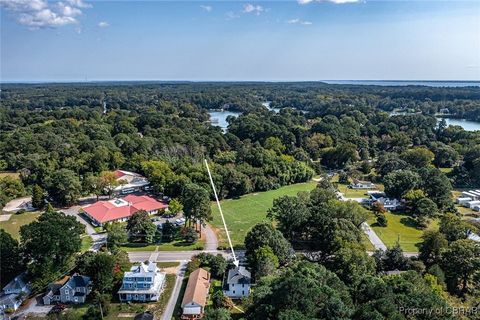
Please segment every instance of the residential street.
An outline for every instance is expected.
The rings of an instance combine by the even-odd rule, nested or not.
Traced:
[[[215,250],[209,251],[205,250],[201,251],[197,250],[190,251],[161,251],[153,252],[149,251],[133,252],[128,252],[128,255],[131,262],[142,262],[147,260],[152,257],[156,257],[156,262],[176,262],[187,261],[191,259],[191,257],[202,252],[214,254],[221,254],[227,259],[231,258],[231,250]],[[236,255],[239,260],[243,260],[245,257],[245,250],[235,250]]]
[[[175,285],[169,300],[166,308],[162,316],[162,320],[169,320],[172,318],[175,308],[176,303],[179,298],[179,296],[181,289],[182,283],[185,275],[186,267],[188,261],[186,260],[182,260],[184,261],[181,261],[180,265],[177,270]]]

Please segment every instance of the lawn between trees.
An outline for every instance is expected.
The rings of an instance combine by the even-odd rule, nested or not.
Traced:
[[[417,228],[415,223],[411,217],[407,214],[399,212],[386,212],[385,215],[387,219],[388,223],[387,227],[381,227],[376,222],[376,218],[373,213],[369,217],[367,221],[375,232],[381,239],[387,247],[391,247],[395,245],[398,240],[401,247],[405,252],[418,252],[420,243],[423,241],[422,236],[425,230],[438,230],[438,220],[434,219],[431,221],[426,229]]]
[[[318,184],[314,181],[304,183],[301,183],[285,186],[278,189],[264,192],[253,193],[242,196],[237,199],[230,199],[222,200],[221,204],[226,223],[229,230],[233,245],[240,248],[243,247],[245,236],[252,227],[258,223],[267,220],[266,214],[268,209],[272,207],[274,199],[285,195],[294,196],[301,191],[311,191]],[[220,247],[227,247],[228,243],[223,225],[216,203],[212,202],[212,211],[213,219],[211,223],[215,230],[217,235]]]
[[[268,209],[273,205],[273,199],[286,195],[294,196],[301,191],[310,191],[316,187],[316,181],[291,185],[282,187],[278,189],[264,192],[248,194],[237,199],[230,199],[222,200],[221,203],[225,219],[229,230],[233,245],[242,249],[245,236],[252,227],[260,222],[268,220],[266,216]],[[367,221],[385,244],[389,247],[393,246],[399,238],[400,245],[405,252],[418,252],[418,246],[422,241],[421,237],[424,230],[417,228],[407,214],[386,212],[386,217],[388,221],[388,227],[383,227],[377,226],[375,217],[372,213]],[[226,236],[218,209],[215,203],[212,203],[213,219],[211,223],[215,230],[218,238],[220,247],[224,247],[228,246]],[[427,229],[438,230],[438,220],[432,220]],[[368,250],[373,251],[373,247],[365,236],[364,244]],[[363,190],[358,193],[358,197],[367,192]],[[350,194],[349,197],[355,197]]]

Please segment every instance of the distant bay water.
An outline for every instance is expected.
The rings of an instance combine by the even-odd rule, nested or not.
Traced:
[[[464,130],[469,131],[479,131],[480,129],[480,122],[477,122],[464,119],[448,118],[444,118],[446,121],[447,126],[461,126]],[[439,123],[440,122],[442,118],[437,118]]]
[[[389,86],[418,86],[441,87],[480,87],[480,81],[419,81],[397,80],[324,80],[321,81],[330,84],[339,84],[362,85],[366,85]]]

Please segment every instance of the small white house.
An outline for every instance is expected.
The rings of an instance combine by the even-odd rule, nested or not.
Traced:
[[[469,231],[468,238],[468,239],[472,240],[476,242],[480,242],[480,236],[477,234],[473,232]]]
[[[464,205],[469,202],[472,201],[473,201],[473,199],[469,197],[460,197],[456,199],[456,202],[460,205]]]
[[[350,188],[355,189],[374,189],[377,187],[370,181],[364,181],[356,179],[355,178],[351,184],[350,183]]]
[[[224,285],[224,294],[229,297],[235,299],[240,299],[249,295],[251,286],[251,274],[244,266],[239,266],[238,268],[230,269],[228,272],[227,279]]]
[[[381,203],[384,207],[386,209],[390,211],[394,211],[399,209],[402,205],[403,204],[399,201],[400,200],[388,198],[382,197],[377,199],[377,202]]]
[[[473,200],[478,200],[480,197],[480,196],[476,190],[472,190],[470,191],[466,191],[462,192],[461,197],[465,197],[464,198],[468,197],[472,199]]]
[[[472,208],[478,205],[480,205],[480,201],[476,200],[474,201],[470,201],[465,203],[464,206],[468,208]]]

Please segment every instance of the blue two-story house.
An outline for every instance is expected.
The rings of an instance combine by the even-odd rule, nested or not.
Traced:
[[[129,272],[125,272],[121,288],[118,292],[120,301],[124,302],[127,301],[138,301],[142,302],[149,301],[158,301],[162,289],[165,281],[165,273],[161,273],[156,263],[148,261],[148,265],[142,262],[139,266],[133,266]]]

